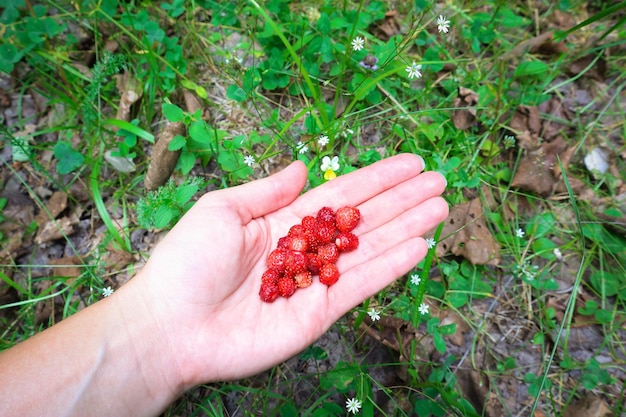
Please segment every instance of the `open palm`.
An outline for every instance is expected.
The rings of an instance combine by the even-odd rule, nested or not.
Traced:
[[[422,161],[414,155],[404,153],[335,179],[300,196],[307,177],[306,167],[298,161],[276,175],[237,187],[210,193],[202,197],[158,246],[138,279],[143,282],[142,296],[149,298],[153,317],[167,342],[170,358],[176,358],[182,376],[188,386],[208,381],[233,379],[255,374],[291,357],[315,341],[338,319],[350,309],[410,270],[425,255],[427,248],[421,236],[444,219],[448,211],[447,203],[439,197],[446,185],[443,176],[433,172],[422,173]],[[323,205],[335,209],[346,205],[357,206],[362,214],[361,222],[354,232],[360,239],[359,249],[342,255],[337,263],[341,276],[337,283],[329,287],[314,281],[313,285],[297,291],[290,299],[280,298],[272,304],[262,302],[259,297],[260,278],[266,267],[266,257],[283,235],[306,215],[314,215]]]

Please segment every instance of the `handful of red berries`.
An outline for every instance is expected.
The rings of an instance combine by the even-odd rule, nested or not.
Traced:
[[[278,240],[277,248],[270,253],[267,259],[267,270],[263,273],[261,286],[259,294],[262,301],[267,302],[274,302],[279,296],[289,297],[295,293],[296,289],[307,287],[312,284],[312,275],[319,275],[320,282],[329,286],[337,282],[339,278],[339,272],[335,265],[340,253],[351,251],[357,248],[359,244],[358,237],[351,232],[359,224],[361,216],[358,208],[346,206],[338,209],[336,213],[329,207],[324,207],[320,209],[316,216],[305,216],[300,223],[291,227],[287,235]]]

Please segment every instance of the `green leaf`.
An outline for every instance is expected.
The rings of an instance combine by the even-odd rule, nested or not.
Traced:
[[[54,156],[58,159],[57,170],[60,174],[68,174],[83,165],[85,158],[83,155],[73,149],[70,143],[64,141],[60,141],[54,146],[53,151]]]
[[[177,189],[174,198],[177,204],[182,206],[186,203],[195,195],[199,188],[196,184],[188,184],[182,186]]]
[[[514,78],[517,78],[525,76],[530,76],[537,77],[542,76],[549,71],[549,66],[541,61],[527,61],[519,64],[516,69],[514,73]]]
[[[242,89],[242,88],[235,84],[233,84],[228,87],[226,91],[226,94],[229,99],[234,100],[238,102],[242,102],[246,100],[248,96],[245,90]]]
[[[185,116],[183,110],[178,106],[174,104],[170,103],[162,103],[162,111],[168,121],[173,122],[178,122],[183,120]]]
[[[172,139],[168,145],[168,150],[172,151],[176,151],[182,149],[186,144],[186,138],[180,135],[175,135]]]
[[[208,144],[212,142],[213,138],[213,134],[208,129],[207,125],[203,122],[195,122],[190,125],[189,132],[190,137],[196,141],[202,144]]]
[[[115,119],[108,119],[104,121],[104,125],[110,125],[115,126],[141,138],[151,143],[154,143],[155,139],[154,135],[135,125],[129,122],[123,120]]]
[[[166,206],[160,206],[157,210],[154,217],[154,222],[155,228],[160,229],[167,227],[171,221],[177,213],[173,208]]]

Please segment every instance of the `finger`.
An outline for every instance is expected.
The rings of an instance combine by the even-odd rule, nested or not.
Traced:
[[[329,288],[329,295],[335,291],[341,294],[350,308],[358,304],[413,268],[425,255],[427,250],[422,235],[433,228],[447,217],[448,211],[448,204],[441,197],[435,197],[404,213],[400,216],[362,236],[359,247],[356,251],[343,254],[337,264],[342,277],[336,284]]]
[[[394,186],[418,175],[423,169],[423,158],[413,154],[400,154],[383,160],[353,172],[339,177],[320,186],[308,192],[295,202],[294,208],[300,213],[316,212],[323,206],[328,206],[336,208],[347,205],[355,206]]]
[[[416,177],[410,179],[378,195],[358,206],[361,213],[361,221],[358,227],[355,231],[356,234],[365,233],[374,229],[394,219],[424,202],[429,199],[442,194],[446,186],[446,182],[443,176],[436,172],[425,172]],[[425,213],[426,218],[430,217],[431,213]],[[422,217],[413,220],[420,220]]]
[[[304,187],[307,177],[307,168],[301,161],[295,161],[284,169],[268,177],[238,186],[216,192],[213,197],[221,199],[221,203],[225,203],[230,206],[240,215],[245,224],[251,220],[265,215],[288,205],[296,199]]]

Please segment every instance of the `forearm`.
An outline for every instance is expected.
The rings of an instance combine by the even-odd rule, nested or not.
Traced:
[[[127,416],[156,415],[181,393],[183,389],[171,364],[165,361],[163,341],[148,322],[152,319],[140,300],[127,301],[133,295],[133,281],[109,298],[101,301],[26,341],[0,354],[0,415],[41,416]]]

